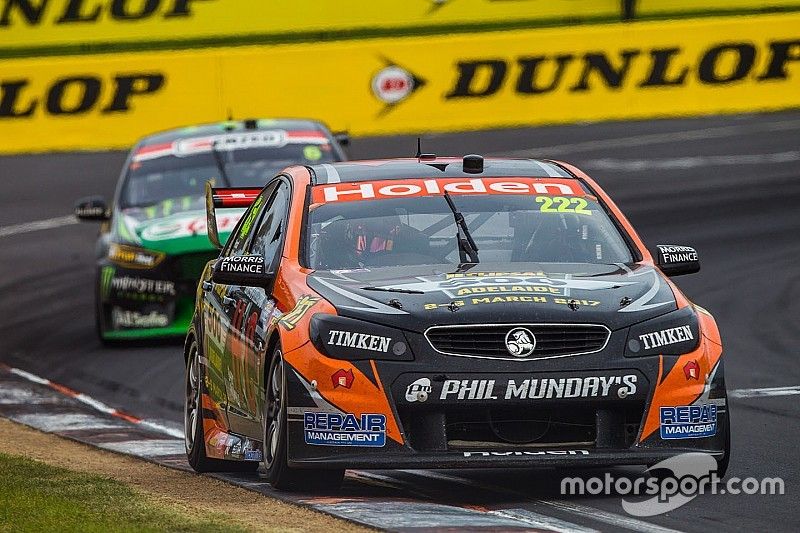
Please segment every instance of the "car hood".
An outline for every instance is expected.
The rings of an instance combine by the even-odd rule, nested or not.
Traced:
[[[208,238],[206,212],[202,210],[183,211],[165,216],[149,217],[143,210],[127,210],[120,213],[117,235],[124,241],[152,250],[175,254],[209,251],[215,249]],[[217,223],[221,240],[223,244],[243,213],[243,209],[231,209],[217,215]]]
[[[308,277],[308,285],[333,304],[340,315],[420,332],[434,325],[504,323],[598,323],[616,330],[677,309],[674,294],[660,272],[648,265],[502,264],[480,264],[461,273],[451,265],[382,268],[341,271],[316,271]]]

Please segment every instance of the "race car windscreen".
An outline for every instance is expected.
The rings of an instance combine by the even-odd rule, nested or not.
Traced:
[[[260,187],[284,168],[297,164],[315,164],[335,161],[335,155],[327,138],[320,134],[293,142],[288,142],[281,146],[241,142],[235,145],[225,140],[232,135],[203,138],[203,143],[188,144],[191,139],[169,143],[163,148],[146,146],[134,155],[130,164],[120,199],[121,207],[143,207],[158,204],[168,199],[189,198],[203,198],[205,182],[211,179],[216,186],[249,186]],[[220,170],[212,150],[212,142],[216,143],[216,153],[224,169],[224,176]]]
[[[310,268],[338,270],[385,266],[459,264],[460,259],[455,218],[442,193],[441,187],[401,183],[390,184],[391,190],[370,183],[341,184],[338,195],[332,185],[324,192],[324,186],[314,187],[306,237],[307,256]],[[535,180],[502,178],[505,193],[491,194],[485,184],[492,179],[470,180],[472,186],[478,182],[477,190],[490,194],[449,192],[456,207],[464,216],[469,230],[479,250],[479,262],[524,263],[629,263],[633,261],[630,251],[619,232],[595,197],[585,194],[575,180],[550,180],[573,183],[569,188],[539,187],[548,194],[539,194],[534,190],[520,194],[523,185],[529,187]],[[402,196],[403,191],[417,192],[418,188],[427,192]],[[412,180],[431,183],[437,180]]]

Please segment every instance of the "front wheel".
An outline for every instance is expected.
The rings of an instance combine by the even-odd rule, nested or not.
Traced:
[[[98,270],[95,277],[95,293],[94,297],[95,309],[95,331],[98,339],[102,344],[107,346],[113,344],[106,338],[105,311],[105,305],[103,302],[101,295],[102,290],[101,285],[102,270]]]
[[[276,489],[290,491],[334,489],[340,487],[344,474],[344,469],[296,469],[288,466],[287,445],[287,415],[286,410],[287,400],[285,366],[280,348],[276,347],[272,356],[265,382],[265,396],[263,418],[263,455],[267,481]]]

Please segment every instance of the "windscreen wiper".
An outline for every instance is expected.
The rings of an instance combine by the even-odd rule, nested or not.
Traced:
[[[384,287],[366,286],[361,288],[362,290],[373,291],[393,292],[397,293],[414,294],[426,294],[422,291],[418,290],[400,288],[392,287]]]
[[[457,238],[459,250],[460,264],[471,263],[479,263],[478,248],[470,233],[463,214],[458,210],[448,192],[445,190],[444,197],[453,214],[457,228]]]
[[[231,187],[232,185],[225,169],[225,165],[217,148],[217,141],[212,141],[211,147],[211,151],[217,167],[220,173],[220,177],[224,183],[223,186],[227,187]]]

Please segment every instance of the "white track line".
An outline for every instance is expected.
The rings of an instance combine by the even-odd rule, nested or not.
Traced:
[[[482,530],[499,531],[519,531],[529,525],[524,521],[499,515],[476,509],[435,503],[403,500],[397,501],[358,501],[321,502],[314,504],[313,508],[347,519],[371,526],[380,530],[399,531],[417,530],[422,529],[440,531]]]
[[[679,533],[679,530],[672,529],[629,517],[601,510],[596,508],[570,502],[554,500],[539,500],[544,504],[557,509],[588,518],[590,518],[617,527],[624,528],[642,533]]]
[[[0,227],[0,237],[4,237],[32,232],[42,230],[62,227],[80,223],[72,214],[66,216],[58,217],[5,226]]]
[[[679,533],[681,531],[660,526],[640,520],[580,504],[557,500],[544,500],[532,499],[530,495],[513,489],[442,473],[419,470],[402,470],[404,472],[432,479],[443,480],[494,492],[510,494],[526,499],[534,503],[538,503],[564,511],[611,525],[618,528],[622,528],[643,533]]]
[[[725,166],[734,166],[791,163],[800,161],[800,151],[785,151],[787,152],[756,154],[744,154],[713,156],[703,156],[655,159],[613,159],[609,158],[589,160],[582,163],[585,167],[594,169],[613,170],[623,172],[638,172],[648,170],[677,170]]]
[[[598,530],[580,526],[579,525],[525,509],[503,509],[487,511],[491,514],[524,522],[528,525],[537,529],[541,529],[558,533],[598,533]]]
[[[35,383],[49,386],[51,382],[49,380],[45,379],[23,370],[14,368],[9,368],[10,373],[14,374],[27,380]]]
[[[764,124],[725,126],[665,133],[647,134],[619,138],[594,140],[575,143],[541,147],[534,147],[520,150],[500,152],[493,155],[501,155],[515,157],[525,157],[540,156],[549,157],[573,153],[608,149],[637,147],[685,141],[703,140],[713,138],[724,138],[760,132],[782,131],[800,129],[800,120],[791,120]]]
[[[117,442],[102,443],[98,444],[99,447],[113,451],[126,454],[149,458],[165,456],[180,455],[185,454],[185,445],[183,439],[157,440],[148,439],[150,440],[136,440]]]
[[[796,395],[800,395],[800,386],[788,386],[786,387],[757,388],[732,390],[728,393],[730,397],[737,398],[760,397],[781,396]]]
[[[597,530],[543,514],[524,509],[494,509],[482,511],[484,513],[546,531],[552,531],[558,533],[597,533]],[[424,493],[424,489],[412,483],[394,477],[371,472],[348,470],[347,476],[360,482],[404,491],[419,499],[431,500],[434,496]],[[402,470],[402,472],[429,478],[473,486],[486,490],[487,486],[473,481],[435,472],[412,470]],[[514,490],[514,496],[518,495]]]
[[[49,433],[63,431],[109,429],[119,429],[126,426],[122,421],[98,416],[79,413],[58,413],[52,414],[32,413],[15,416],[15,420],[29,426],[40,428]]]

